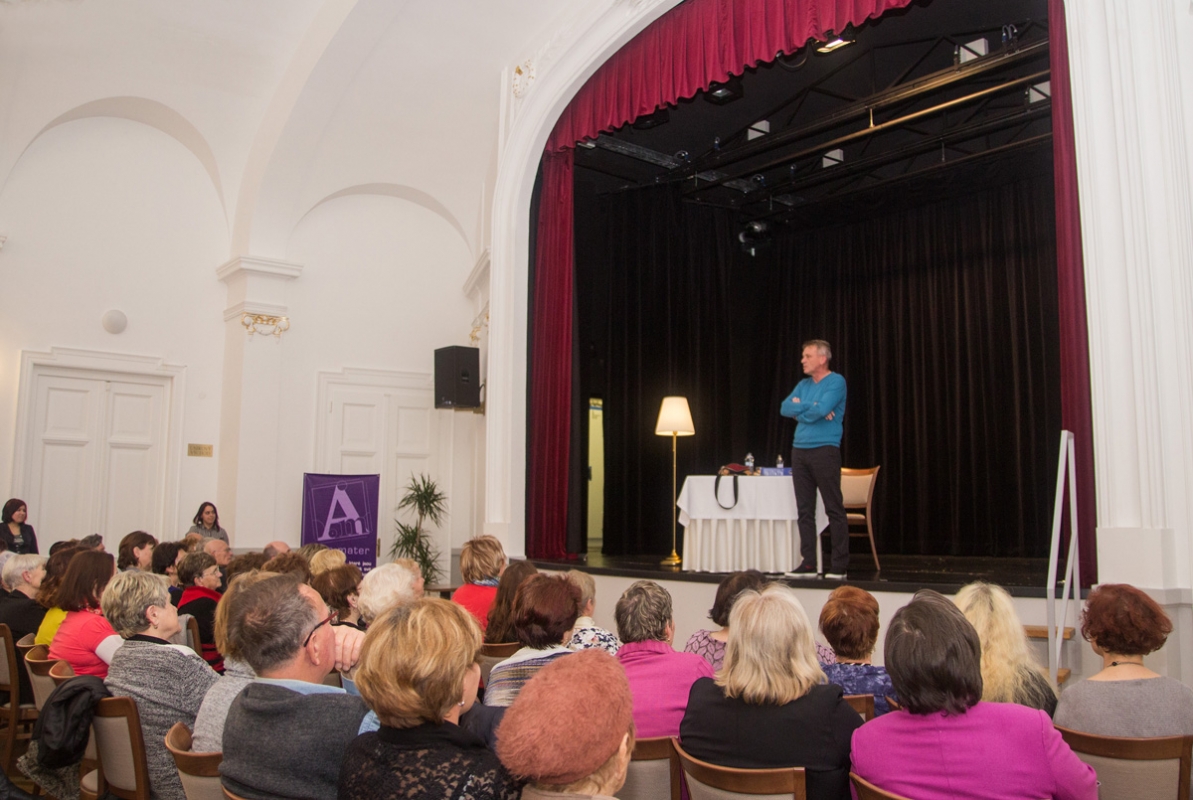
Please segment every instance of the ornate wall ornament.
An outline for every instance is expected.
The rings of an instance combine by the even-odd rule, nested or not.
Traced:
[[[513,74],[512,90],[515,98],[521,99],[529,89],[535,78],[535,65],[532,60],[528,59],[514,67]]]

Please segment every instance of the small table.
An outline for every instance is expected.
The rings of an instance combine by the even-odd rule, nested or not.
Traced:
[[[721,481],[719,498],[714,494],[715,476],[687,476],[677,502],[680,512],[679,521],[685,528],[682,570],[687,571],[726,572],[753,569],[771,573],[783,573],[795,569],[801,562],[797,507],[791,477],[744,476],[738,477],[738,502],[727,510],[721,506],[733,504],[732,476],[724,476]],[[828,521],[818,492],[816,511],[816,529],[818,533],[827,527]],[[821,557],[817,546],[818,568]]]

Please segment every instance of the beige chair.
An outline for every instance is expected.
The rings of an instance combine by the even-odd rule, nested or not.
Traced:
[[[222,760],[222,753],[200,753],[192,752],[192,732],[185,724],[178,722],[170,729],[165,738],[165,744],[175,761],[187,800],[224,800],[224,794],[220,779],[219,766]]]
[[[0,733],[3,738],[3,759],[0,764],[7,772],[12,769],[15,743],[19,739],[27,739],[31,737],[33,723],[37,717],[37,709],[30,697],[27,703],[20,695],[18,666],[16,649],[10,628],[5,624],[0,624],[0,647],[4,648],[0,656],[0,693],[8,693],[8,701],[0,707],[0,720],[3,724]]]
[[[694,758],[685,752],[677,739],[672,739],[672,745],[677,755],[683,783],[687,788],[690,800],[730,800],[734,798],[749,798],[753,800],[806,800],[806,778],[804,768],[742,769],[717,766]]]
[[[139,715],[135,701],[128,697],[113,697],[100,700],[95,707],[93,722],[93,732],[99,763],[99,770],[108,792],[122,800],[150,800],[150,790],[147,759]]]
[[[511,656],[521,648],[520,644],[516,642],[510,643],[483,644],[480,657],[481,675],[481,685],[487,685],[493,667]]]
[[[675,752],[672,746],[670,737],[637,739],[627,770],[625,784],[615,795],[620,800],[663,800],[673,794],[672,779],[672,763],[675,759]]]
[[[1094,768],[1098,776],[1100,800],[1190,800],[1190,769],[1193,762],[1193,736],[1181,736],[1150,738],[1125,738],[1094,735],[1056,726],[1067,744],[1080,759]]]
[[[59,661],[49,658],[47,645],[36,645],[25,654],[25,661],[34,695],[34,706],[40,711],[56,686],[50,675],[50,669]]]
[[[53,664],[49,671],[49,675],[56,687],[76,676],[75,672],[68,662],[60,660]]]
[[[858,800],[909,800],[903,796],[885,791],[870,783],[856,774],[851,772],[850,779]]]
[[[879,466],[862,469],[841,468],[841,488],[844,508],[847,512],[847,522],[850,526],[865,524],[866,533],[850,533],[851,537],[868,537],[876,570],[880,570],[872,525],[872,497]]]
[[[859,713],[864,722],[873,720],[875,712],[875,705],[874,696],[870,694],[860,694],[856,695],[845,695],[844,700]]]
[[[343,688],[343,682],[339,671],[333,670],[322,681],[323,685],[339,688]]]

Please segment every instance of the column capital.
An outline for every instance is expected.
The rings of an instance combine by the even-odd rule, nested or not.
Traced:
[[[216,269],[217,278],[224,283],[239,277],[255,276],[287,280],[291,280],[300,276],[303,269],[302,265],[275,259],[246,255],[238,255]]]

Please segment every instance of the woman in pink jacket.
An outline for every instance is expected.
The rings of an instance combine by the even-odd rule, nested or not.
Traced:
[[[1078,759],[1061,737],[1045,712],[1010,703],[982,702],[981,647],[976,631],[956,606],[937,592],[924,590],[894,616],[884,646],[885,665],[904,709],[876,718],[853,733],[851,758],[854,772],[884,790],[919,800],[944,800],[961,796],[975,800],[1021,800],[1025,798],[1054,798],[1058,800],[1098,800],[1094,769]]]

